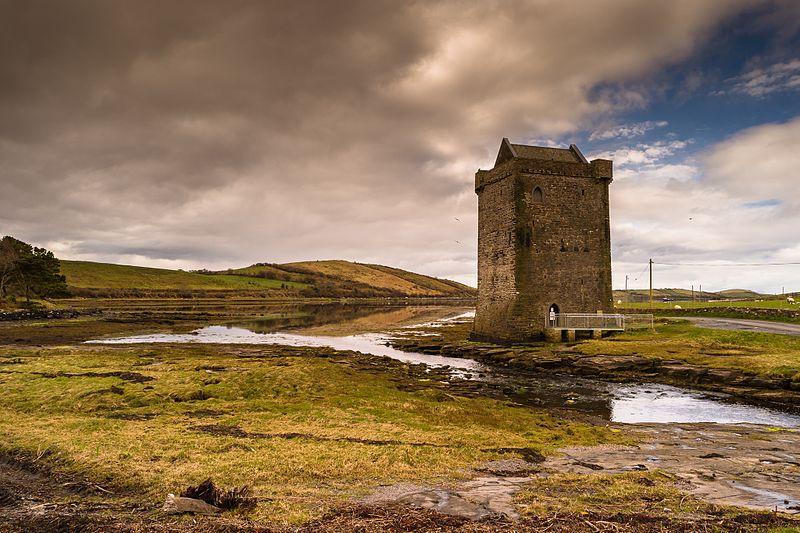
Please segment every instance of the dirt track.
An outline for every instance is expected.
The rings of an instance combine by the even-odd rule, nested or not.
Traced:
[[[44,531],[99,531],[112,529],[122,531],[127,517],[134,508],[121,502],[101,487],[47,473],[36,466],[36,459],[0,456],[0,530],[13,532]]]

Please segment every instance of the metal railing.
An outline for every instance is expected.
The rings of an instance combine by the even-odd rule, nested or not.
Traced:
[[[654,318],[653,314],[625,314],[625,330],[640,329],[654,329]]]
[[[634,314],[630,315],[618,314],[565,313],[549,314],[545,319],[545,325],[546,329],[567,330],[590,330],[623,331],[630,329],[653,328],[653,314]]]

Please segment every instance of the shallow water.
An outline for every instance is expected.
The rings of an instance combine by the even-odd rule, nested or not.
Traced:
[[[635,385],[614,385],[611,403],[612,420],[625,423],[649,422],[658,423],[681,422],[711,422],[729,424],[747,423],[783,427],[800,427],[800,416],[771,409],[727,401],[728,395],[696,391],[658,384],[637,384]]]
[[[202,328],[187,334],[154,334],[88,341],[90,343],[118,344],[155,343],[239,344],[274,344],[305,347],[329,347],[336,350],[353,351],[379,356],[383,356],[409,363],[420,363],[435,367],[450,367],[455,374],[471,377],[473,373],[480,371],[485,367],[476,361],[401,351],[388,345],[388,339],[386,335],[376,333],[342,336],[303,335],[292,333],[258,333],[242,327],[214,325]]]
[[[312,347],[327,347],[387,357],[409,363],[424,364],[434,368],[445,368],[450,374],[463,379],[482,381],[502,389],[520,403],[545,407],[566,407],[583,411],[620,423],[712,422],[729,424],[746,423],[785,427],[800,427],[800,416],[765,408],[733,402],[725,395],[703,392],[656,384],[616,384],[568,376],[536,375],[524,372],[493,369],[473,360],[400,351],[387,344],[393,329],[411,329],[423,326],[436,326],[472,319],[475,312],[453,309],[402,309],[403,317],[438,317],[415,324],[399,324],[389,327],[379,319],[381,311],[373,308],[366,315],[384,327],[383,332],[334,335],[305,334],[303,329],[286,330],[287,322],[268,319],[257,319],[226,325],[210,325],[186,334],[163,333],[93,340],[88,343],[117,344],[161,343],[242,344],[273,344]],[[354,313],[359,319],[352,319],[353,314],[342,312],[325,322],[323,331],[364,330],[363,313]],[[398,314],[397,307],[384,312]]]

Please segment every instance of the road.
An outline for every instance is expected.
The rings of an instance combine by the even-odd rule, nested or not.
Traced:
[[[796,336],[800,336],[800,324],[796,324],[770,321],[745,319],[706,317],[679,317],[682,319],[688,320],[700,327],[716,329],[743,331],[748,331],[779,334]]]

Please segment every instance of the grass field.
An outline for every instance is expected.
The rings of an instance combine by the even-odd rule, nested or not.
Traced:
[[[655,331],[636,330],[605,339],[588,341],[578,345],[577,350],[585,354],[627,355],[634,353],[640,356],[684,360],[690,363],[712,367],[752,371],[763,374],[781,374],[789,377],[794,376],[794,381],[800,381],[800,338],[786,335],[708,329],[694,326],[686,321],[673,320],[656,324]]]
[[[409,376],[401,363],[379,368],[354,356],[337,355],[329,350],[278,347],[142,346],[130,348],[13,348],[2,351],[0,381],[4,392],[0,412],[0,451],[36,457],[62,472],[85,476],[106,489],[156,502],[210,476],[221,486],[251,485],[260,502],[253,516],[280,523],[297,523],[319,516],[327,509],[384,484],[406,481],[420,483],[457,479],[470,475],[462,469],[493,459],[517,456],[513,449],[530,449],[549,454],[561,445],[627,441],[626,437],[601,426],[592,426],[493,399],[458,397],[432,385],[429,373]],[[413,391],[398,386],[418,381],[426,384]]]
[[[356,499],[396,483],[443,487],[487,474],[472,469],[498,459],[519,459],[554,454],[559,447],[639,442],[640,434],[577,412],[519,404],[503,388],[479,389],[449,376],[446,369],[429,369],[361,354],[328,349],[265,345],[84,345],[81,340],[130,333],[170,330],[186,332],[204,323],[270,315],[256,299],[217,308],[174,300],[118,302],[112,320],[99,314],[64,320],[0,323],[0,478],[9,479],[0,495],[11,502],[20,465],[44,478],[36,482],[56,492],[65,486],[88,487],[85,493],[40,498],[32,516],[56,516],[68,508],[76,509],[77,520],[102,520],[110,516],[136,530],[180,531],[199,530],[228,531],[254,523],[279,532],[284,525],[301,525],[305,531],[460,530],[439,528],[444,518],[424,515],[418,527],[409,525],[420,510],[389,506],[378,507],[373,525],[359,527],[363,514],[345,515]],[[524,521],[502,525],[505,531],[541,531],[553,523],[581,531],[593,525],[638,523],[638,532],[660,520],[721,524],[720,528],[760,519],[765,513],[740,516],[741,510],[704,505],[682,492],[679,481],[657,472],[608,475],[601,472],[588,475],[556,474],[545,480],[536,475],[516,498]],[[631,333],[601,341],[586,341],[575,349],[619,350],[629,353],[654,345],[653,356],[688,347],[685,356],[762,367],[769,372],[797,364],[797,345],[787,338],[782,345],[770,336],[703,330],[681,323],[659,325],[658,333]],[[255,510],[226,512],[220,517],[168,517],[157,511],[168,492],[177,494],[209,477],[222,487],[250,486],[257,500]],[[391,323],[419,322],[408,307],[391,311]],[[430,329],[465,337],[468,324]],[[463,523],[468,531],[497,531],[492,524]],[[273,304],[275,317],[285,318],[298,310]],[[333,516],[344,521],[342,526],[318,527]],[[399,514],[394,528],[381,521],[393,513]],[[360,330],[361,314],[347,327]]]
[[[304,282],[309,278],[302,274],[284,270],[275,265],[258,264],[240,268],[233,269],[225,272],[237,275],[263,277],[270,279],[286,279],[299,282]]]
[[[371,297],[451,297],[468,298],[474,295],[476,289],[448,280],[443,280],[381,265],[368,265],[344,261],[326,261],[293,263],[286,265],[259,264],[220,272],[198,272],[90,262],[63,260],[60,271],[66,276],[68,286],[80,295],[91,294],[96,290],[113,295],[126,291],[256,291],[292,291],[296,296],[313,297],[344,297],[348,296]]]
[[[750,299],[750,300],[774,298],[776,295],[762,294],[746,289],[731,289],[714,292],[706,291],[692,291],[691,289],[673,288],[653,288],[653,299],[658,300],[665,298],[670,298],[674,300],[690,300],[694,298],[705,300]],[[627,290],[613,290],[613,299],[634,302],[645,302],[649,300],[650,293],[648,289],[631,289]]]
[[[689,301],[674,301],[668,302],[654,301],[652,305],[653,309],[674,309],[677,304],[684,309],[713,308],[728,308],[781,309],[794,310],[800,312],[800,304],[788,302],[786,299],[771,299],[769,300],[757,300],[723,301],[693,302]],[[615,307],[635,309],[648,309],[652,306],[647,302],[627,302],[617,303],[615,300]]]
[[[280,289],[282,285],[292,288],[303,288],[308,286],[302,283],[244,276],[215,274],[208,275],[183,271],[124,265],[78,261],[61,261],[61,273],[65,275],[69,286],[79,288],[122,289],[142,289],[149,290],[170,289],[189,290],[193,289],[212,290],[261,289]]]
[[[552,516],[561,513],[568,515],[576,515],[624,513],[646,513],[667,518],[679,508],[681,512],[695,513],[709,506],[688,497],[676,488],[673,476],[657,471],[645,473],[635,472],[617,475],[601,474],[589,475],[561,474],[537,480],[530,484],[516,497],[522,506],[522,514],[530,516]],[[651,503],[657,500],[661,504],[654,508]]]

